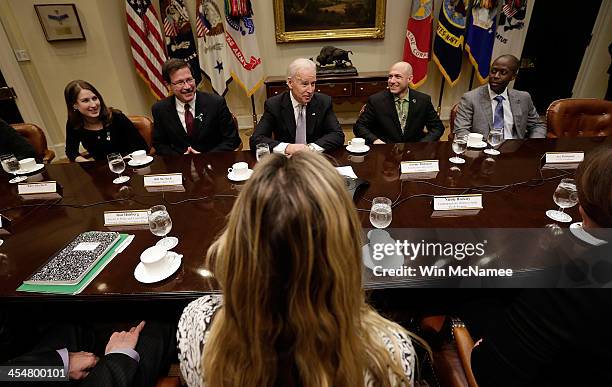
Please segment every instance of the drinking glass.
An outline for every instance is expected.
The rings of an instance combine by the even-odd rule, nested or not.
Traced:
[[[9,154],[0,156],[0,161],[3,168],[5,172],[15,175],[8,183],[15,183],[22,182],[28,178],[25,176],[18,176],[17,173],[20,169],[19,160],[12,154]]]
[[[383,229],[389,226],[392,220],[392,203],[390,199],[385,197],[376,197],[372,202],[370,213],[370,221],[373,226],[379,229]]]
[[[561,222],[571,222],[572,219],[570,215],[564,212],[564,209],[572,207],[578,203],[578,198],[575,179],[565,178],[560,181],[553,195],[554,202],[559,206],[559,210],[550,210],[546,211],[546,215],[553,220]]]
[[[167,247],[171,245],[174,247],[176,238],[172,237],[167,237],[167,234],[172,230],[172,220],[165,206],[163,205],[157,205],[150,208],[148,212],[148,219],[150,231],[157,236],[163,237],[157,244],[158,246]]]
[[[466,163],[464,159],[459,157],[460,154],[464,153],[467,147],[467,136],[455,136],[453,139],[452,148],[455,156],[449,159],[450,162],[456,164],[461,164]]]
[[[126,182],[130,180],[130,176],[121,176],[121,174],[125,169],[125,163],[120,153],[110,153],[107,157],[109,167],[111,171],[118,174],[117,178],[113,180],[113,184],[120,184]]]
[[[501,153],[495,148],[500,145],[503,141],[503,128],[495,128],[488,132],[487,143],[491,146],[483,151],[487,154],[495,156]]]
[[[267,155],[271,154],[270,153],[269,145],[265,143],[261,143],[256,145],[256,157],[257,161],[261,161],[261,159]]]

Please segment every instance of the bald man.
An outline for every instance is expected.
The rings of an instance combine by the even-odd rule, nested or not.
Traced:
[[[432,104],[430,96],[426,94],[410,89],[408,85],[412,80],[412,66],[406,62],[397,62],[390,68],[388,78],[388,89],[370,96],[363,112],[360,116],[353,128],[355,136],[365,138],[366,142],[376,144],[410,142],[435,141],[441,137],[444,131],[444,127]]]
[[[488,84],[479,87],[464,94],[458,106],[457,113],[454,124],[454,135],[465,135],[471,132],[483,134],[486,139],[490,130],[494,128],[503,129],[505,139],[542,138],[546,136],[546,126],[540,119],[529,93],[508,88],[508,84],[515,78],[519,68],[519,59],[512,55],[502,55],[494,60],[491,66]]]

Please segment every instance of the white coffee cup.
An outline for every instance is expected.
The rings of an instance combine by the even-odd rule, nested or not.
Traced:
[[[152,276],[156,276],[164,273],[174,260],[177,254],[170,253],[165,248],[155,245],[146,249],[142,252],[140,256],[140,260],[143,265],[145,270],[148,274]]]
[[[23,170],[28,170],[32,169],[36,167],[36,160],[33,158],[26,158],[19,161],[20,169]]]
[[[364,138],[360,138],[356,137],[349,141],[348,140],[348,145],[356,149],[362,149],[365,145],[365,140]]]
[[[228,169],[228,173],[232,174],[236,177],[245,177],[248,172],[248,164],[245,162],[236,162],[238,163],[234,163],[232,167]]]
[[[133,160],[138,163],[141,163],[145,161],[147,156],[146,151],[144,150],[139,150],[132,152],[130,155],[132,159]]]
[[[472,146],[477,146],[483,143],[483,135],[479,133],[470,133],[468,136],[467,146],[469,147]]]

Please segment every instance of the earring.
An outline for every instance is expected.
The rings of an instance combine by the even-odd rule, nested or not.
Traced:
[[[76,111],[78,110],[76,106],[73,106],[73,110]]]

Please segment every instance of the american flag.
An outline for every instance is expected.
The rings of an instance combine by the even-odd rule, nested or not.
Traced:
[[[172,18],[168,16],[165,20],[164,25],[164,32],[167,37],[176,37],[178,33],[177,29],[176,24]]]
[[[204,37],[209,31],[205,23],[205,19],[203,14],[198,11],[196,17],[196,23],[197,37]]]
[[[511,17],[515,14],[516,14],[518,10],[515,6],[515,1],[513,0],[507,0],[502,8],[502,10],[507,17]]]
[[[151,3],[151,0],[126,0],[126,10],[128,31],[133,59],[136,70],[143,79],[148,85],[154,96],[158,99],[164,98],[167,94],[162,77],[162,66],[166,59],[161,29],[158,20],[156,12]]]

